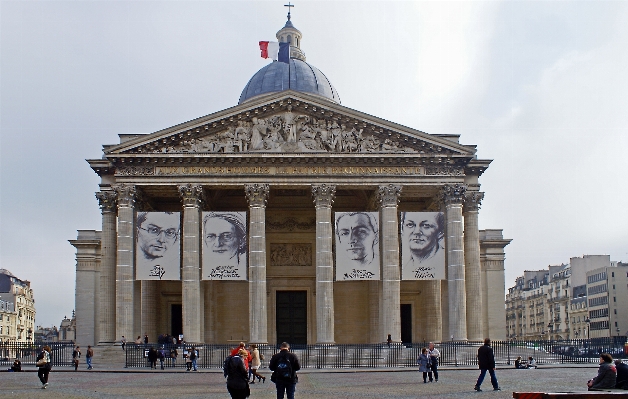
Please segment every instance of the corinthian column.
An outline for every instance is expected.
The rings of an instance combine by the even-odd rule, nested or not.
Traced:
[[[203,298],[201,294],[200,279],[200,226],[201,204],[203,196],[203,186],[188,184],[177,187],[183,203],[183,229],[182,233],[183,251],[182,289],[183,332],[186,342],[201,343],[203,335],[202,330],[204,326]]]
[[[449,321],[449,335],[455,340],[467,340],[467,327],[465,277],[465,266],[463,237],[462,214],[462,204],[466,188],[464,184],[456,184],[452,185],[445,185],[441,191],[441,198],[445,205],[447,226],[446,233],[447,266],[448,276],[448,293],[449,305],[448,309]]]
[[[333,203],[335,194],[335,186],[323,184],[321,185],[312,185],[312,193],[316,210],[316,306],[317,328],[317,343],[322,344],[332,344],[335,342],[334,335],[334,301],[333,284],[334,280],[333,271],[332,240],[331,213],[331,207]]]
[[[113,187],[117,195],[118,215],[116,272],[116,337],[120,337],[123,335],[128,338],[134,336],[134,306],[135,302],[134,293],[134,260],[135,256],[134,247],[134,212],[137,193],[136,187],[132,185],[121,184]]]
[[[116,220],[117,196],[114,191],[103,191],[95,193],[101,207],[102,219],[101,250],[101,259],[99,287],[100,291],[98,306],[99,306],[99,318],[96,328],[98,332],[98,339],[99,343],[113,343],[116,339],[116,239]]]
[[[400,277],[399,254],[399,230],[398,217],[397,213],[399,197],[401,193],[402,187],[390,184],[386,186],[380,186],[378,191],[379,197],[381,220],[381,231],[383,262],[382,267],[382,305],[381,332],[385,334],[390,334],[393,342],[401,342],[400,297]]]
[[[466,191],[464,198],[464,247],[465,269],[465,287],[468,294],[466,303],[467,329],[468,340],[479,341],[483,340],[483,318],[478,316],[483,308],[482,301],[480,254],[478,219],[478,211],[485,193],[474,191]]]
[[[267,337],[267,309],[266,286],[266,254],[265,231],[265,209],[269,191],[269,184],[247,184],[245,187],[245,192],[249,205],[250,220],[249,237],[249,316],[250,337],[249,339],[250,343],[265,344],[268,342]]]

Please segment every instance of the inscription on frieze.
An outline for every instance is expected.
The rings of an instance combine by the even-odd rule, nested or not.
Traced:
[[[312,245],[309,243],[274,243],[270,245],[270,266],[312,266]]]

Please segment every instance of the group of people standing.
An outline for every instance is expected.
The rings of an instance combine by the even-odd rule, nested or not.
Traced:
[[[81,351],[79,346],[77,345],[74,349],[72,355],[74,370],[77,371],[78,369],[79,364],[79,360],[81,356]],[[87,370],[89,370],[93,369],[92,363],[92,359],[94,355],[93,349],[92,349],[91,345],[88,345],[88,347],[85,358],[86,360],[87,366]]]
[[[423,382],[426,383],[429,376],[429,382],[438,382],[438,368],[440,353],[435,347],[433,342],[429,342],[428,348],[422,348],[421,353],[416,361],[419,365],[419,372],[422,372],[423,378]]]
[[[227,379],[227,389],[230,394],[232,399],[244,399],[250,397],[250,388],[249,384],[254,384],[256,377],[258,382],[265,382],[266,378],[257,372],[264,357],[259,352],[255,344],[251,344],[247,351],[245,343],[241,342],[239,347],[235,348],[227,358],[224,363],[224,374]],[[269,369],[274,372],[271,376],[271,381],[275,383],[277,391],[277,399],[283,399],[285,394],[288,399],[294,399],[294,395],[297,381],[298,381],[297,372],[300,368],[299,360],[294,354],[290,352],[290,345],[284,341],[280,346],[280,351],[273,356],[269,363]]]

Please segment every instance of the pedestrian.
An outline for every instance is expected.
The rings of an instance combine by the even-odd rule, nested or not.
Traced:
[[[145,333],[144,340],[144,346],[146,347],[148,345],[149,339],[147,333]]]
[[[157,353],[157,351],[151,346],[148,352],[148,355],[147,355],[150,365],[151,369],[156,369]]]
[[[433,381],[432,374],[435,382],[438,382],[439,376],[438,372],[438,368],[440,353],[435,347],[434,343],[430,341],[428,348],[428,355],[430,358],[430,370],[428,373],[429,381],[431,382]]]
[[[90,370],[93,368],[92,365],[92,360],[94,352],[92,348],[89,344],[88,347],[86,354],[86,357],[87,369]]]
[[[297,375],[297,371],[300,370],[300,366],[297,356],[290,352],[290,346],[286,341],[280,344],[280,352],[275,354],[270,360],[269,367],[273,373],[271,376],[271,381],[275,383],[277,391],[277,399],[284,399],[284,391],[286,394],[288,399],[294,399],[294,395],[298,379]]]
[[[485,377],[487,370],[489,373],[491,378],[491,382],[494,391],[498,391],[502,390],[499,388],[498,381],[495,374],[495,365],[494,354],[493,350],[491,346],[491,342],[490,338],[485,338],[483,346],[478,349],[478,355],[477,355],[480,372],[478,379],[474,388],[477,391],[481,391],[481,385]]]
[[[617,372],[615,389],[623,389],[628,390],[628,365],[624,364],[619,358],[615,362],[616,372]]]
[[[158,353],[160,362],[160,366],[161,370],[164,370],[164,364],[166,356],[164,347],[162,346]]]
[[[190,357],[190,351],[185,351],[185,348],[184,351],[184,357],[186,364],[186,371],[191,371],[192,365],[192,361]]]
[[[79,363],[79,359],[81,354],[80,349],[81,348],[77,345],[74,350],[72,354],[72,357],[74,366],[74,370],[77,371],[78,369]]]
[[[127,340],[126,339],[124,335],[122,335],[121,342],[121,347],[124,352],[125,349]]]
[[[531,356],[528,357],[528,361],[526,367],[526,368],[530,369],[534,368],[535,370],[537,367],[537,363],[535,359]]]
[[[142,343],[141,335],[140,337],[139,334],[136,340],[135,339],[135,344],[137,345],[141,345]]]
[[[42,384],[42,389],[46,389],[48,386],[48,378],[52,367],[51,360],[51,351],[50,346],[46,345],[39,354],[37,358],[38,376]]]
[[[248,373],[243,360],[248,356],[248,352],[244,349],[240,349],[237,355],[229,357],[226,361],[225,373],[227,378],[227,388],[232,399],[244,399],[250,396],[250,389],[248,379]]]
[[[387,339],[387,341],[386,341],[389,348],[390,348],[392,341],[392,339],[391,334],[388,334]]]
[[[426,347],[422,348],[421,353],[418,358],[417,361],[418,366],[419,364],[419,372],[422,372],[423,382],[427,384],[427,376],[428,372],[430,369],[430,356],[428,355],[428,351]],[[431,378],[431,374],[430,372],[430,376]],[[431,383],[431,379],[430,377],[430,381]]]
[[[9,370],[13,372],[21,372],[22,370],[21,365],[21,361],[17,357],[13,363],[13,364]]]
[[[515,369],[526,369],[527,367],[523,361],[521,356],[518,356],[516,360],[515,361]]]
[[[191,362],[192,370],[194,371],[198,371],[197,368],[197,361],[198,353],[194,346],[193,346],[189,355]]]
[[[592,379],[587,382],[588,391],[609,389],[615,388],[617,377],[617,370],[613,362],[612,356],[607,353],[602,353],[600,356],[600,366],[598,370],[598,375]]]
[[[258,382],[262,380],[265,384],[266,377],[260,375],[257,371],[261,365],[262,356],[257,348],[256,344],[250,344],[250,352],[251,361],[249,371],[249,379],[252,376],[251,384],[255,383],[255,379],[257,376]]]
[[[176,347],[173,347],[170,351],[171,366],[174,367],[176,367],[176,362],[178,354]]]
[[[240,350],[245,350],[248,354],[245,360],[245,366],[248,371],[248,366],[251,360],[250,352],[246,350],[246,345],[244,342],[240,342],[238,347],[234,348],[231,353],[231,356],[236,356],[239,354]]]

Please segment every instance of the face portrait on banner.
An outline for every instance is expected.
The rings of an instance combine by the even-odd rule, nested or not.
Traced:
[[[336,281],[362,280],[376,280],[380,279],[379,232],[379,214],[375,212],[335,212],[336,261]]]
[[[445,220],[443,212],[401,212],[402,280],[428,280],[445,278],[445,245],[444,238]]]
[[[246,212],[203,212],[202,275],[204,280],[247,280],[247,235]]]
[[[138,212],[136,220],[136,280],[180,280],[180,212]]]

